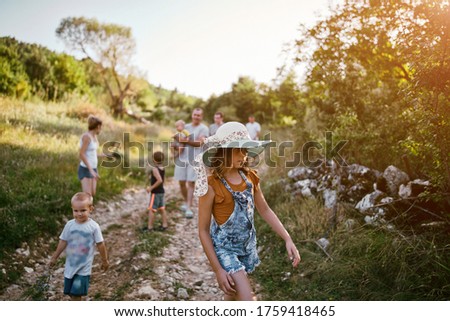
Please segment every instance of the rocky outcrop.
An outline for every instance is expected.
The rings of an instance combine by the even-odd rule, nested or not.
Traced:
[[[325,208],[332,209],[339,202],[350,203],[360,213],[366,224],[386,223],[387,218],[391,219],[403,212],[403,208],[412,205],[407,201],[419,197],[421,193],[429,190],[431,186],[429,181],[421,179],[411,181],[407,174],[393,165],[389,166],[382,172],[355,163],[345,167],[339,167],[332,162],[316,168],[297,167],[290,170],[287,175],[289,179],[285,179],[284,186],[285,190],[295,197],[316,198],[323,200]],[[349,223],[349,229],[354,225]]]

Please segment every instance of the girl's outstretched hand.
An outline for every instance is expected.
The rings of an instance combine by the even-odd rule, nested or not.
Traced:
[[[234,288],[234,282],[230,274],[228,274],[225,270],[221,269],[217,272],[216,271],[216,276],[220,289],[227,295],[232,296],[237,292]]]
[[[291,240],[287,241],[286,242],[286,250],[287,248],[288,255],[292,263],[292,266],[295,267],[298,265],[301,260],[301,258],[299,252],[294,244]]]

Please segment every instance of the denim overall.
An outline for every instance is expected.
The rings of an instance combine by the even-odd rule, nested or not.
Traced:
[[[260,262],[257,252],[256,245],[256,233],[254,225],[254,200],[252,190],[252,185],[240,170],[239,173],[245,182],[247,187],[244,192],[233,191],[225,179],[221,178],[222,182],[226,188],[232,195],[235,205],[233,212],[225,223],[220,225],[213,219],[211,223],[210,232],[216,254],[221,266],[230,274],[243,270],[250,274]]]

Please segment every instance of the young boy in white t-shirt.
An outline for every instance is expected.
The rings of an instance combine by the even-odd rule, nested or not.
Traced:
[[[81,300],[83,296],[86,296],[88,291],[95,249],[95,243],[102,259],[102,268],[105,272],[109,266],[107,253],[100,227],[96,222],[89,217],[93,209],[93,198],[89,193],[83,192],[79,192],[74,195],[71,200],[73,215],[74,219],[67,222],[60,236],[60,240],[56,250],[49,263],[49,267],[53,267],[61,253],[66,249],[66,260],[64,274],[64,293],[70,296],[72,300]]]

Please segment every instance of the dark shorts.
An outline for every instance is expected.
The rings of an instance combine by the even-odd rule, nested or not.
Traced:
[[[153,210],[151,211],[155,212],[159,209],[165,209],[164,197],[164,193],[150,193],[150,198],[148,208],[148,210]]]
[[[90,276],[83,276],[76,274],[75,274],[72,279],[64,278],[64,294],[74,296],[85,296],[87,295],[90,282]]]
[[[89,169],[83,166],[79,165],[78,170],[78,178],[80,181],[84,178],[93,178],[93,177],[89,171]],[[93,169],[97,174],[98,172],[96,168]]]

